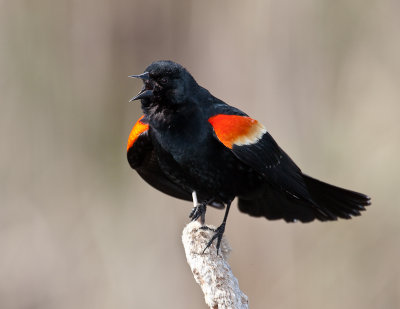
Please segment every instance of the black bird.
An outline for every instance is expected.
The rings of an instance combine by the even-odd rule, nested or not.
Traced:
[[[231,202],[237,196],[239,210],[255,217],[264,217],[271,220],[282,219],[288,222],[308,222],[313,220],[330,221],[340,218],[349,219],[360,214],[370,202],[370,198],[366,195],[331,185],[305,175],[286,153],[281,149],[262,124],[250,117],[240,110],[227,104],[215,97],[206,89],[200,86],[185,68],[173,61],[156,61],[146,68],[143,74],[129,76],[141,79],[145,83],[142,89],[131,101],[140,99],[143,115],[134,126],[130,134],[127,147],[127,156],[130,166],[138,172],[141,177],[153,187],[173,197],[194,202],[195,206],[189,216],[193,221],[201,217],[203,224],[207,204],[221,209],[226,205],[225,215],[222,223],[216,230],[205,249],[217,238],[217,253],[224,232]]]

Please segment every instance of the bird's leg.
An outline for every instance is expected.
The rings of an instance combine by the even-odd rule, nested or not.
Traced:
[[[192,194],[192,198],[194,207],[193,208],[189,215],[189,218],[193,221],[197,220],[202,215],[203,211],[205,214],[205,209],[202,209],[202,208],[198,202],[196,191],[193,191]],[[203,222],[202,223],[203,225]]]
[[[218,255],[221,242],[223,234],[224,234],[225,228],[226,223],[230,207],[232,200],[227,203],[224,218],[222,224],[214,231],[215,233],[203,251],[203,253],[204,253],[206,249],[210,247],[215,239],[217,239],[217,246],[216,244],[217,251],[217,255]]]
[[[192,194],[193,202],[194,206],[190,214],[189,213],[189,218],[193,221],[197,220],[199,218],[202,225],[204,225],[205,220],[205,216],[207,204],[211,203],[214,199],[210,199],[206,200],[201,203],[198,202],[197,195],[195,191],[194,190]]]
[[[193,191],[192,194],[192,198],[194,206],[195,207],[197,206],[198,202],[196,191]]]

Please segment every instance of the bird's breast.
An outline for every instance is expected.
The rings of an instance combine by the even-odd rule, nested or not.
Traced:
[[[174,130],[176,129],[166,130],[155,135],[158,142],[164,151],[168,152],[178,163],[183,164],[196,160],[196,158],[201,157],[200,154],[204,155],[207,149],[207,134],[200,129],[199,130],[183,129]]]

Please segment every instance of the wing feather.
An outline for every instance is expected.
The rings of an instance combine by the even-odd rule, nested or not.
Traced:
[[[262,124],[248,116],[236,115],[217,114],[208,119],[213,128],[216,138],[223,144],[232,151],[237,158],[261,174],[271,186],[284,191],[295,198],[301,198],[307,200],[311,200],[302,176],[301,170],[278,145]]]

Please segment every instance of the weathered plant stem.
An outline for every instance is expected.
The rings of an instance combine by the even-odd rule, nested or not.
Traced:
[[[240,290],[238,281],[233,274],[231,269],[227,261],[231,249],[227,241],[224,236],[221,243],[219,255],[217,255],[217,251],[215,245],[216,241],[203,254],[203,251],[213,234],[211,230],[200,229],[201,225],[199,222],[195,221],[190,223],[183,229],[182,240],[184,247],[187,260],[196,281],[200,286],[204,294],[206,304],[213,309],[248,309],[248,297]],[[215,227],[209,226],[210,229]]]

